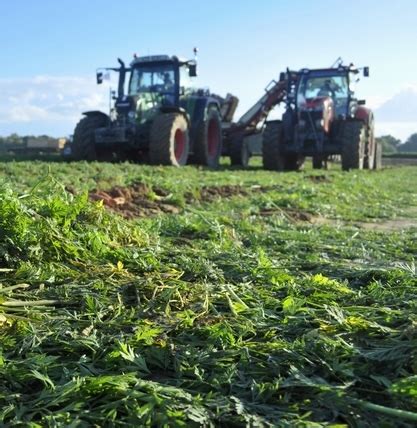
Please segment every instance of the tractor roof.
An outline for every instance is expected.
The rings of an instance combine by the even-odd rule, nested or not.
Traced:
[[[177,56],[161,55],[151,55],[149,56],[135,57],[131,63],[131,66],[139,65],[140,64],[168,62],[173,62],[171,63],[178,62],[182,62]]]
[[[337,67],[323,68],[314,69],[304,68],[300,70],[299,70],[298,74],[302,75],[304,74],[308,74],[312,73],[317,74],[323,73],[324,74],[343,74],[351,72],[357,74],[355,73],[359,73],[359,69],[357,68],[352,64],[348,65],[338,65]]]

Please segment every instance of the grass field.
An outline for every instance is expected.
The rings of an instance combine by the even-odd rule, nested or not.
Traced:
[[[179,169],[128,164],[71,163],[28,161],[0,163],[0,423],[7,426],[157,426],[172,427],[249,426],[414,427],[417,422],[417,285],[415,261],[417,253],[417,167],[392,168],[374,172],[306,171],[298,173],[270,173],[255,165],[246,172],[225,167],[215,171],[187,167]]]

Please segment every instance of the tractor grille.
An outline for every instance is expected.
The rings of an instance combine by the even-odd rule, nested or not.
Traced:
[[[300,113],[300,119],[304,121],[305,121],[307,127],[310,126],[311,126],[311,122],[312,120],[314,124],[317,121],[321,120],[323,116],[323,112],[321,111],[312,111],[308,112],[304,111]]]

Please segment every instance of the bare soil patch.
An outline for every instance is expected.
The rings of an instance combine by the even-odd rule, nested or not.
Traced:
[[[221,186],[206,186],[201,188],[199,196],[199,201],[204,202],[212,202],[220,198],[229,198],[235,196],[241,195],[246,196],[250,192],[242,186],[238,185],[223,185]],[[195,202],[195,197],[190,194],[186,194],[187,202]]]
[[[162,213],[175,214],[180,212],[181,208],[171,203],[169,192],[164,189],[156,187],[150,187],[143,183],[136,183],[131,186],[127,187],[116,186],[109,190],[104,191],[96,189],[89,193],[90,200],[97,201],[101,200],[106,208],[118,213],[129,219],[137,217],[145,217],[154,216]],[[206,186],[201,188],[198,197],[190,193],[185,194],[186,203],[205,202],[211,202],[223,198],[229,198],[240,195],[246,196],[251,192],[264,190],[261,186],[257,186],[247,189],[239,185],[224,185],[220,186]]]
[[[262,216],[270,216],[280,214],[284,216],[289,220],[293,222],[309,222],[313,223],[314,215],[308,212],[301,210],[293,208],[285,208],[275,207],[273,208],[264,208],[260,210],[259,214]]]
[[[412,227],[417,228],[417,217],[407,218],[402,217],[383,221],[372,222],[356,221],[347,221],[339,219],[326,218],[320,215],[316,215],[305,211],[293,208],[285,208],[276,207],[272,208],[265,208],[260,210],[259,215],[264,216],[271,216],[281,214],[293,223],[308,223],[316,225],[349,226],[355,226],[366,230],[383,231],[397,231],[407,229]],[[407,212],[411,214],[417,211],[416,209],[412,208]]]
[[[324,175],[311,175],[307,176],[307,178],[314,183],[329,183],[332,181],[328,176]]]
[[[181,208],[169,202],[169,193],[163,189],[155,188],[149,188],[145,183],[136,183],[129,187],[124,187],[116,186],[107,191],[97,190],[90,192],[89,196],[91,200],[96,201],[102,200],[105,207],[120,214],[124,217],[130,219],[137,217],[145,217],[154,216],[163,213],[178,214]]]
[[[373,223],[369,222],[356,222],[353,224],[367,230],[384,231],[389,231],[402,230],[414,227],[417,228],[417,220],[415,219],[397,218],[399,219],[389,220],[382,222]]]

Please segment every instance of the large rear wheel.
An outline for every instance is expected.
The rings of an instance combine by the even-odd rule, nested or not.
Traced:
[[[359,169],[363,169],[365,155],[366,135],[366,131],[365,124],[361,121],[347,121],[341,125],[342,162],[342,170]]]
[[[218,166],[220,157],[222,152],[222,133],[220,116],[218,110],[214,108],[210,108],[204,121],[202,121],[197,130],[195,143],[193,149],[194,152],[193,159],[196,164],[203,165],[213,168]]]
[[[98,159],[98,152],[95,143],[95,130],[106,126],[108,122],[108,118],[103,114],[99,115],[89,115],[81,119],[76,126],[71,147],[71,155],[76,160],[85,160],[92,161]]]
[[[149,151],[149,159],[151,164],[179,166],[185,165],[187,161],[189,152],[189,144],[188,125],[184,116],[179,113],[169,113],[159,115],[154,120],[151,129]]]
[[[374,166],[373,166],[375,170],[378,170],[382,168],[382,144],[380,143],[375,143],[375,149]]]
[[[374,119],[371,113],[368,123],[366,127],[366,142],[364,162],[364,169],[374,169],[375,167],[376,148],[376,144],[374,134]]]

